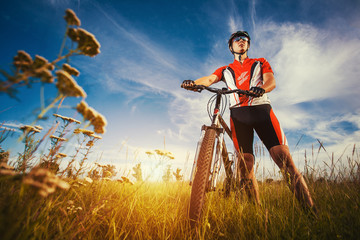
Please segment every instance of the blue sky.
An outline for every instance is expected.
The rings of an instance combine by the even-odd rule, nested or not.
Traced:
[[[339,156],[345,151],[351,151],[355,143],[358,149],[360,134],[359,80],[360,46],[360,2],[356,0],[334,1],[321,0],[271,1],[260,0],[246,1],[225,0],[201,1],[148,1],[42,0],[24,1],[3,1],[0,11],[1,41],[0,69],[9,70],[12,59],[18,50],[24,50],[33,56],[37,54],[52,60],[58,54],[65,28],[64,11],[68,8],[73,9],[82,22],[82,27],[95,35],[101,45],[101,53],[94,58],[74,57],[70,63],[82,72],[77,80],[87,93],[87,102],[108,119],[107,132],[97,146],[92,158],[108,163],[114,164],[124,172],[140,161],[147,165],[145,151],[164,147],[175,154],[175,159],[170,162],[174,168],[179,167],[186,170],[192,161],[201,125],[209,122],[206,110],[206,102],[211,95],[205,93],[199,94],[185,91],[179,87],[183,79],[193,79],[210,74],[217,68],[234,61],[227,47],[227,40],[232,32],[245,29],[253,36],[249,56],[267,58],[275,72],[277,88],[269,94],[273,107],[288,138],[290,148],[298,165],[303,165],[304,150],[310,151],[312,145],[318,147],[318,138],[329,152]],[[30,124],[34,119],[33,110],[40,106],[39,86],[35,85],[30,89],[22,88],[19,93],[20,103],[1,93],[0,120],[8,126]],[[72,109],[60,109],[59,114],[82,119]],[[9,139],[5,145],[15,155],[16,140]],[[50,86],[45,89],[45,97],[54,97],[55,89]],[[79,99],[66,99],[64,106],[75,106]],[[264,159],[262,165],[272,169],[271,161]],[[44,126],[51,126],[49,122],[38,122]],[[323,161],[329,161],[326,153]],[[228,121],[228,112],[225,117]]]

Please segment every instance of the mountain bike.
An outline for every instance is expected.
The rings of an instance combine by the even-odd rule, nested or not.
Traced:
[[[196,85],[187,89],[199,92],[206,90],[216,94],[209,99],[207,110],[212,124],[209,126],[203,125],[201,129],[201,135],[198,142],[193,165],[190,177],[191,193],[189,212],[190,223],[192,227],[197,225],[201,216],[203,207],[206,200],[206,192],[215,191],[218,184],[218,179],[222,165],[223,163],[226,176],[224,183],[224,192],[227,197],[229,195],[231,190],[240,183],[240,172],[238,168],[238,153],[235,148],[233,153],[228,152],[224,138],[224,134],[227,133],[232,140],[231,131],[223,119],[222,116],[226,108],[227,102],[226,94],[236,94],[254,96],[253,94],[248,91],[238,89],[234,90],[229,90],[226,88],[219,89],[200,85]],[[214,104],[215,104],[213,112],[211,111]]]

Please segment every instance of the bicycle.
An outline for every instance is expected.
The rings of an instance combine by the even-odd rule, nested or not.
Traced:
[[[201,129],[201,135],[197,145],[194,162],[190,177],[191,192],[189,214],[190,223],[192,227],[196,226],[200,219],[205,201],[205,194],[211,191],[215,191],[223,161],[225,168],[226,177],[224,183],[225,194],[227,197],[232,189],[240,184],[240,174],[238,168],[238,153],[235,148],[233,154],[229,153],[225,144],[224,135],[225,131],[229,136],[232,139],[231,131],[222,117],[226,107],[227,103],[223,106],[221,105],[222,99],[227,94],[234,93],[251,96],[255,95],[251,93],[240,89],[230,90],[226,88],[218,89],[201,85],[194,85],[196,86],[186,88],[189,90],[194,90],[198,92],[205,90],[215,93],[209,100],[208,105],[208,113],[211,120],[211,125],[209,126],[203,125]],[[211,109],[214,102],[215,102],[215,106],[211,116]],[[215,145],[217,150],[214,152]]]

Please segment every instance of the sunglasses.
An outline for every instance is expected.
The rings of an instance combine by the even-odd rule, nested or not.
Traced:
[[[233,42],[236,42],[241,40],[249,42],[247,41],[249,41],[248,37],[244,36],[237,36],[239,37],[235,37],[233,40]]]

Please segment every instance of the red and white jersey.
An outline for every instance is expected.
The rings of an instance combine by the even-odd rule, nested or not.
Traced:
[[[229,90],[239,89],[244,90],[248,90],[252,87],[262,87],[263,83],[263,74],[269,72],[273,73],[271,66],[265,58],[258,58],[254,59],[246,58],[242,64],[236,60],[231,64],[218,68],[213,74],[217,75],[219,79],[225,82]],[[249,97],[245,95],[241,95],[235,93],[229,94],[230,102],[230,108],[259,105],[266,104],[270,104],[270,100],[265,93],[262,97],[257,98]]]

